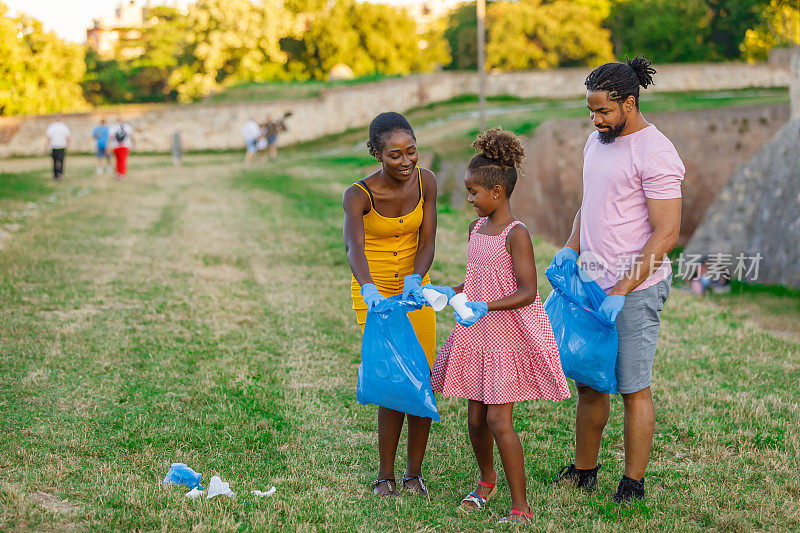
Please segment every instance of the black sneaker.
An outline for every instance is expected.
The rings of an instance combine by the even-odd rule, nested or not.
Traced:
[[[638,481],[623,475],[616,492],[612,497],[613,501],[617,503],[629,503],[634,500],[639,500],[643,499],[645,494],[644,487],[644,478]]]
[[[551,482],[551,486],[559,485],[564,482],[572,484],[578,488],[582,489],[588,492],[593,492],[597,483],[597,474],[602,465],[598,463],[597,466],[591,469],[577,469],[574,464],[567,465],[560,470],[555,479]]]

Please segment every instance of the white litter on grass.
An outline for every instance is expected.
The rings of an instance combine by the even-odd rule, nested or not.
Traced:
[[[263,492],[259,490],[252,490],[251,493],[256,496],[259,497],[269,497],[276,493],[277,488],[274,485],[272,488],[265,492]]]
[[[230,489],[229,483],[223,481],[217,476],[213,476],[209,483],[208,490],[207,499],[210,499],[216,496],[221,495],[225,495],[231,497],[235,496],[235,492]]]
[[[185,497],[192,499],[196,499],[200,497],[204,494],[204,491],[200,490],[199,491],[197,487],[193,488],[192,488],[189,492],[185,494]]]

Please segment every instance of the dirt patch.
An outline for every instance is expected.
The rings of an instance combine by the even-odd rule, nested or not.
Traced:
[[[29,372],[26,376],[21,379],[21,384],[24,386],[28,386],[34,384],[39,383],[47,379],[47,372],[42,369],[37,369]]]
[[[34,492],[30,496],[33,501],[50,513],[62,515],[72,515],[78,513],[81,509],[81,507],[67,500],[61,500],[52,494],[41,491]]]

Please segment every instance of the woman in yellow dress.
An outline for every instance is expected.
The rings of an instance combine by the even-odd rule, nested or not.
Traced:
[[[343,205],[345,213],[344,237],[348,260],[353,274],[351,285],[353,308],[363,332],[368,310],[385,298],[402,293],[404,297],[430,283],[427,273],[434,258],[437,191],[435,177],[431,171],[417,167],[418,157],[414,133],[408,121],[397,112],[379,114],[370,124],[368,150],[381,164],[381,169],[350,187],[344,192]],[[372,486],[375,495],[396,495],[394,463],[404,418],[408,417],[408,459],[402,485],[414,493],[428,494],[421,471],[431,423],[430,418],[411,415],[383,407],[378,407],[378,435],[379,467],[377,479]],[[435,358],[435,312],[428,306],[408,314],[430,366]]]

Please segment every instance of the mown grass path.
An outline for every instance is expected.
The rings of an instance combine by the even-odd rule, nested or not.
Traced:
[[[90,176],[86,167],[75,180],[92,186],[92,194],[70,198],[24,223],[0,253],[0,529],[79,530],[490,530],[510,505],[506,487],[485,511],[465,517],[456,511],[456,502],[473,487],[476,470],[466,434],[464,401],[440,398],[441,423],[434,425],[424,473],[430,484],[431,498],[374,499],[369,490],[376,464],[375,408],[357,405],[354,392],[361,339],[349,303],[349,274],[341,241],[341,191],[373,165],[367,157],[330,146],[323,152],[297,149],[285,152],[277,165],[245,169],[234,155],[188,157],[188,166],[174,171],[163,158],[141,159],[127,184]],[[545,488],[546,481],[571,457],[574,399],[559,403],[529,402],[517,406],[516,425],[523,442],[536,530],[800,529],[800,481],[796,475],[800,446],[800,343],[765,334],[729,313],[675,291],[665,308],[654,382],[658,420],[646,502],[620,510],[607,497],[622,473],[621,406],[616,400],[604,441],[599,490],[592,496]],[[442,211],[432,278],[441,284],[463,280],[467,213]],[[215,474],[230,482],[237,498],[188,501],[180,488],[160,485],[171,462],[184,462],[204,473],[204,484]],[[535,240],[542,297],[550,291],[543,271],[555,248]],[[452,328],[452,318],[441,312],[437,320],[440,344]],[[248,491],[277,485],[278,493],[268,500],[254,499]],[[403,451],[395,473],[402,475]]]

